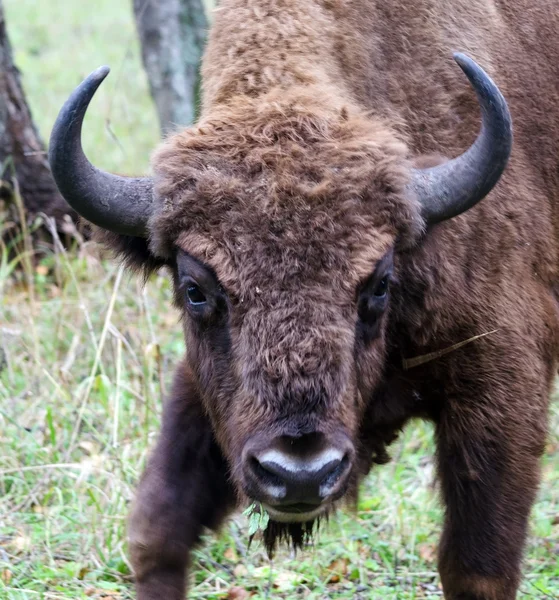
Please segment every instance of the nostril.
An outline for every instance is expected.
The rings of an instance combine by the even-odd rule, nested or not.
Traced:
[[[252,456],[249,460],[249,462],[251,469],[254,474],[262,483],[273,486],[284,486],[284,480],[270,468],[270,465],[264,466],[256,457]]]
[[[334,492],[337,485],[345,474],[348,472],[350,465],[350,456],[346,453],[341,460],[340,460],[335,464],[331,464],[329,470],[325,473],[320,485],[319,491],[322,498],[330,495]]]
[[[263,496],[276,502],[282,501],[287,494],[287,488],[284,480],[270,469],[263,465],[256,456],[250,456],[245,463],[248,477],[248,481],[252,481],[253,496],[257,498]]]
[[[330,473],[327,474],[327,478],[337,477],[339,475],[344,471],[349,464],[349,457],[346,453],[338,463],[332,466]]]

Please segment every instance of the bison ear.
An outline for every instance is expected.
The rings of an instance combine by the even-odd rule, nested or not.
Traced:
[[[117,233],[104,229],[96,228],[93,235],[94,239],[110,249],[123,263],[127,267],[136,272],[143,274],[145,279],[160,268],[169,264],[165,259],[156,256],[150,251],[148,240],[142,237],[136,237]]]

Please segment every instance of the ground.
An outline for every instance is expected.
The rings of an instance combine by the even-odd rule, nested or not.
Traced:
[[[0,600],[76,600],[88,598],[111,600],[133,598],[125,538],[125,520],[130,499],[158,429],[162,395],[169,384],[173,365],[184,349],[177,314],[171,307],[169,282],[163,275],[155,277],[144,287],[89,243],[68,254],[56,250],[32,268],[25,251],[12,261],[3,247],[0,258]],[[410,427],[392,449],[393,462],[374,471],[363,486],[357,514],[339,514],[321,531],[314,546],[292,558],[285,551],[270,563],[257,539],[248,549],[248,523],[240,514],[217,536],[209,536],[195,558],[191,598],[210,599],[277,598],[403,600],[438,598],[442,595],[436,570],[436,545],[442,515],[434,482],[432,429],[419,422]],[[121,0],[99,0],[85,11],[75,0],[4,0],[12,39],[34,115],[45,138],[65,97],[86,73],[106,62],[115,70],[96,100],[86,123],[86,150],[97,165],[123,173],[144,173],[150,152],[158,137],[157,124],[140,61],[129,3]],[[532,518],[520,598],[559,598],[559,405],[552,406],[551,434],[543,464],[543,483]],[[19,259],[25,276],[13,277],[13,269]]]

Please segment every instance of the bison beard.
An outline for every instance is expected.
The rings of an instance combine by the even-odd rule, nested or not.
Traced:
[[[321,521],[329,518],[325,515],[312,521],[303,523],[283,523],[270,520],[266,528],[262,533],[262,539],[269,558],[273,558],[275,552],[280,543],[284,543],[289,546],[294,550],[297,550],[312,542],[313,536],[319,530]]]

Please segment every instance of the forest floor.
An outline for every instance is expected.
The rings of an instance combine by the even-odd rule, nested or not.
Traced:
[[[172,307],[170,283],[164,275],[154,276],[146,285],[111,261],[91,242],[69,253],[56,249],[32,266],[26,249],[13,261],[4,248],[0,260],[0,600],[133,599],[132,577],[127,556],[125,525],[129,503],[159,427],[161,399],[169,385],[173,366],[185,350],[177,311]],[[284,550],[271,563],[258,539],[249,547],[247,521],[241,514],[235,517],[218,536],[209,535],[194,557],[191,597],[209,599],[279,598],[391,600],[431,599],[443,597],[436,569],[436,546],[443,516],[434,479],[432,427],[414,422],[392,447],[393,462],[374,470],[363,485],[356,513],[340,512],[321,531],[312,546],[294,557]],[[125,174],[145,173],[150,152],[158,140],[157,122],[140,61],[129,1],[99,0],[86,11],[74,0],[4,0],[11,37],[35,118],[45,139],[64,99],[81,78],[100,64],[112,64],[114,71],[96,98],[86,121],[86,151],[98,166]],[[553,403],[550,436],[543,462],[543,481],[531,520],[520,599],[559,598],[559,405]],[[20,277],[13,275],[19,259]]]

